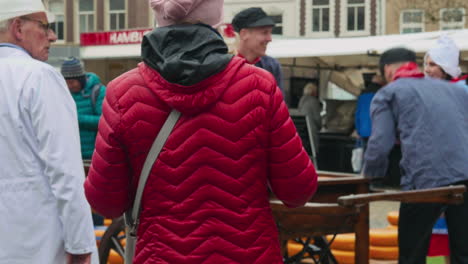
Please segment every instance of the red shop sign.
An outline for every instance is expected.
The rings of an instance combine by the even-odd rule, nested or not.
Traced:
[[[102,32],[80,33],[80,42],[81,46],[109,45],[137,44],[141,43],[144,35],[153,29],[141,29],[139,30],[116,31],[108,32]]]

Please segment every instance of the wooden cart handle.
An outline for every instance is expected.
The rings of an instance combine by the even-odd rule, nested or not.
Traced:
[[[407,191],[390,191],[379,193],[349,195],[338,197],[338,204],[348,207],[351,206],[358,206],[366,204],[373,201],[395,201],[415,203],[437,203],[458,204],[463,203],[463,196],[466,189],[465,185],[457,185],[453,186],[441,187],[421,190]]]

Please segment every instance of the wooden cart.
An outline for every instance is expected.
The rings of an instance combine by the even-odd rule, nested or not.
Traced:
[[[369,181],[363,177],[356,174],[338,173],[318,171],[318,188],[316,193],[309,202],[303,207],[292,209],[286,207],[276,199],[272,199],[271,203],[272,211],[278,226],[283,254],[285,257],[285,263],[299,263],[307,255],[316,255],[315,257],[321,258],[323,263],[334,262],[334,258],[329,251],[327,243],[322,237],[328,234],[349,233],[356,234],[356,253],[356,263],[368,264],[369,248],[369,204],[364,204],[357,206],[344,207],[339,205],[337,201],[339,197],[354,194],[369,194]],[[304,243],[304,249],[294,256],[287,256],[287,240],[300,238],[307,237],[298,241]],[[319,248],[315,247],[311,248],[305,241],[314,239]]]
[[[319,263],[336,263],[328,248],[328,241],[321,239],[326,234],[355,233],[356,237],[355,252],[355,263],[364,264],[369,264],[369,202],[386,200],[393,201],[458,203],[463,201],[463,195],[466,186],[454,186],[417,191],[399,191],[375,193],[369,193],[369,184],[367,179],[355,174],[336,173],[319,171],[318,190],[314,197],[303,207],[292,209],[286,207],[273,197],[271,201],[271,207],[278,227],[285,263],[301,263],[307,254],[311,255],[316,254],[312,261]],[[100,262],[106,264],[111,248],[122,256],[124,252],[123,241],[125,237],[121,232],[125,229],[122,217],[113,221],[101,239],[99,250]],[[294,256],[287,256],[287,239],[300,239],[303,238],[304,250]],[[308,244],[314,237],[316,245]]]
[[[273,213],[277,222],[285,263],[300,263],[304,258],[309,258],[316,263],[336,263],[329,249],[329,242],[323,239],[324,235],[330,234],[334,235],[342,233],[355,233],[355,263],[362,264],[369,264],[369,203],[375,201],[393,201],[423,203],[463,203],[463,194],[466,190],[464,185],[453,186],[414,191],[388,191],[376,193],[369,193],[368,181],[362,177],[354,174],[333,173],[321,171],[319,174],[317,194],[303,207],[292,209],[286,207],[276,200],[271,201]],[[294,256],[288,256],[286,247],[288,239],[296,239],[304,245],[303,250]],[[312,247],[303,241],[312,239],[319,240],[319,246]]]

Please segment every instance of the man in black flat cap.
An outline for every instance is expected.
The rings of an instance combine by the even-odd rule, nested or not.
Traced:
[[[402,159],[400,163],[401,175],[401,189],[406,190],[416,190],[460,184],[468,185],[468,103],[468,95],[463,87],[443,80],[425,78],[415,62],[417,57],[413,51],[403,48],[393,48],[383,53],[380,59],[380,71],[389,84],[379,90],[373,98],[371,106],[372,132],[365,152],[363,174],[369,178],[384,177],[388,163],[388,155],[398,137],[401,143]],[[464,192],[464,204],[416,203],[402,202],[400,206],[398,228],[399,264],[425,264],[433,225],[443,211],[446,217],[449,235],[451,264],[468,264],[468,193]]]
[[[268,43],[272,41],[272,30],[275,24],[273,20],[260,8],[256,7],[252,7],[241,11],[233,18],[232,23],[233,28],[239,35],[239,44],[237,50],[238,56],[245,58],[249,64],[253,64],[270,72],[276,79],[278,87],[283,91],[283,77],[280,63],[275,59],[265,54]]]

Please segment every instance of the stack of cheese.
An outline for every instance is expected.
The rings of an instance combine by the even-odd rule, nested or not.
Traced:
[[[387,214],[387,220],[390,224],[388,227],[379,229],[370,229],[370,258],[373,259],[398,261],[398,211],[392,211]]]
[[[97,247],[98,245],[99,248],[101,239],[105,232],[108,226],[112,223],[112,219],[104,219],[104,225],[102,226],[95,226],[95,232]],[[124,260],[115,250],[111,249],[110,250],[107,263],[108,264],[123,264]],[[123,239],[122,243],[124,247],[125,245],[125,239]],[[123,236],[124,234],[122,231],[119,235],[119,236]]]
[[[295,241],[296,240],[288,240],[287,245],[288,256],[290,257],[295,255],[300,252],[303,248],[304,247],[303,244],[300,243]],[[312,238],[309,242],[310,244],[314,244],[314,240]],[[300,239],[305,242],[308,239],[305,237],[303,238]],[[306,252],[305,257],[310,257],[308,253],[307,254]]]
[[[333,239],[334,235],[329,235],[326,237],[329,242],[332,242],[330,246],[332,253],[336,260],[340,264],[355,264],[355,233],[347,233],[345,234],[339,234]]]
[[[370,229],[369,234],[370,246],[369,251],[370,259],[379,260],[388,260],[393,261],[398,259],[398,212],[396,211],[388,212],[387,219],[390,224],[387,228]],[[332,252],[338,263],[343,264],[355,264],[355,233],[349,233],[347,234],[338,234],[334,239],[330,247]],[[331,234],[326,238],[329,242],[334,238]]]
[[[370,243],[369,254],[371,259],[386,260],[398,260],[398,230],[394,228],[382,228],[378,229],[371,229],[369,235]]]

